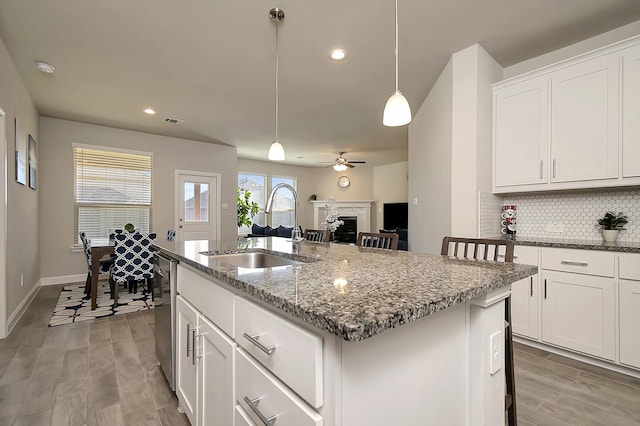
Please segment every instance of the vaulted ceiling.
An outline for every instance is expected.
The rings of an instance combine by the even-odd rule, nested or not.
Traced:
[[[267,15],[272,6],[284,9],[286,16],[280,27],[280,82],[279,139],[284,144],[289,164],[312,166],[335,159],[339,151],[346,151],[348,159],[366,160],[370,166],[407,160],[407,127],[387,128],[382,125],[383,106],[394,89],[394,0],[277,0],[270,2],[251,0],[3,0],[0,4],[0,34],[41,115],[203,141],[236,146],[240,157],[264,160],[274,136],[275,25]],[[399,39],[400,86],[415,114],[451,54],[478,42],[504,67],[640,19],[640,0],[399,0]],[[347,60],[332,63],[327,56],[333,47],[347,50]],[[47,75],[36,71],[35,60],[47,61],[55,67],[55,74]],[[185,120],[180,126],[164,123],[165,116]],[[159,112],[151,117],[142,112],[148,106]]]

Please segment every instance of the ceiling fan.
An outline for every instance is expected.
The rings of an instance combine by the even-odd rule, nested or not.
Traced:
[[[355,167],[355,164],[366,164],[366,161],[347,161],[343,155],[347,152],[339,152],[339,156],[338,156],[330,167],[333,167],[337,171],[344,171],[350,168]]]

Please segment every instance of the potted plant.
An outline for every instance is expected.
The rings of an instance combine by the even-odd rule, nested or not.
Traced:
[[[254,216],[258,214],[259,210],[259,206],[257,203],[250,200],[251,192],[237,187],[237,227],[246,226],[251,226],[252,222],[251,220]]]
[[[602,231],[603,238],[605,242],[614,242],[617,240],[618,232],[625,229],[624,227],[628,222],[628,217],[621,212],[608,211],[602,218],[598,219],[598,225],[601,227]]]
[[[130,233],[133,233],[135,230],[135,225],[132,224],[132,223],[128,223],[124,225],[124,230]]]

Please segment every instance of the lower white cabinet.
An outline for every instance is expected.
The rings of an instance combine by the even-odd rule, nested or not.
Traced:
[[[638,368],[640,368],[640,255],[628,254],[622,254],[619,259],[619,273],[620,277],[619,286],[619,307],[620,329],[620,359],[621,363]]]
[[[535,339],[539,339],[539,318],[538,314],[539,298],[539,273],[530,277],[517,281],[511,285],[511,316],[512,330],[515,334]],[[516,246],[514,253],[514,263],[533,265],[538,265],[538,251],[537,247],[520,246]]]
[[[178,345],[176,349],[178,385],[176,389],[181,406],[192,424],[197,426],[218,425],[232,425],[234,417],[234,392],[235,342],[231,339],[219,328],[209,321],[183,298],[177,296],[177,313]]]
[[[615,344],[615,282],[612,278],[543,270],[542,275],[543,282],[542,295],[542,341],[613,361],[616,355]]]

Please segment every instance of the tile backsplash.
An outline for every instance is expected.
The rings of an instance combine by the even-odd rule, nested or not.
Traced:
[[[561,238],[598,241],[603,239],[596,221],[608,211],[622,212],[630,219],[625,230],[620,232],[618,242],[640,243],[640,188],[627,189],[590,190],[586,191],[521,194],[509,194],[502,196],[484,193],[480,194],[480,236],[500,235],[500,205],[505,204],[515,204],[517,208],[517,236],[528,237]],[[550,232],[549,224],[563,228],[561,232]]]

